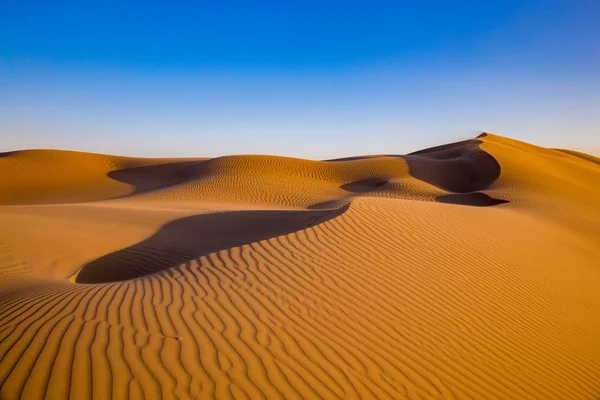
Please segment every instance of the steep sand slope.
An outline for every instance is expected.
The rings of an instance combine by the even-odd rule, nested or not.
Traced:
[[[545,149],[493,135],[486,135],[473,140],[433,148],[405,156],[372,156],[322,162],[265,156],[235,156],[206,160],[147,160],[60,151],[25,151],[0,156],[0,349],[0,399],[207,398],[599,398],[600,387],[600,159],[580,153]]]

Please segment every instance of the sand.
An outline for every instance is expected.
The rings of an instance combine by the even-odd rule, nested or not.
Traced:
[[[600,398],[600,159],[572,151],[547,149],[486,133],[477,138],[402,156],[371,156],[322,161],[266,156],[231,156],[212,159],[142,159],[54,150],[31,150],[0,154],[0,399],[145,399],[449,398]]]

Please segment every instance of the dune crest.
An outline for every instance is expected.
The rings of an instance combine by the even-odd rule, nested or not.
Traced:
[[[0,399],[217,398],[287,399],[302,398],[597,398],[600,394],[600,268],[600,159],[580,153],[542,148],[491,134],[406,155],[376,155],[324,161],[252,155],[189,159],[144,159],[54,150],[27,150],[0,154]]]

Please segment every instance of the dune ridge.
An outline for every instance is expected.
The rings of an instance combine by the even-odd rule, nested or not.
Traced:
[[[270,156],[230,156],[211,159],[142,159],[52,150],[20,151],[0,154],[0,399],[162,398],[167,399],[229,398],[275,399],[318,398],[594,398],[600,397],[600,293],[600,159],[576,152],[546,149],[488,133],[472,139],[404,155],[379,155],[320,161]]]

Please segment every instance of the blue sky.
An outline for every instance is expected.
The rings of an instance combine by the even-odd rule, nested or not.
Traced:
[[[318,159],[364,154],[403,153],[476,135],[486,130],[544,146],[570,148],[600,154],[600,1],[565,1],[375,1],[131,2],[41,2],[9,0],[0,4],[0,151],[28,148],[57,148],[140,156],[210,156],[251,153],[276,154]]]

